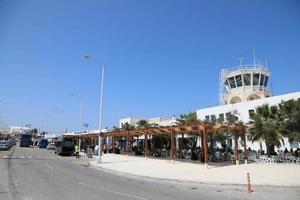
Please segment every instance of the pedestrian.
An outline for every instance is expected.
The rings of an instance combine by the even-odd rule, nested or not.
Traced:
[[[78,145],[75,145],[75,154],[76,158],[79,158],[79,155],[80,149]]]

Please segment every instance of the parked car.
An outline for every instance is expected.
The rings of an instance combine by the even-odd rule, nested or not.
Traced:
[[[46,139],[41,139],[41,140],[38,145],[39,148],[47,148],[48,144],[48,140]]]
[[[0,150],[8,150],[10,148],[9,143],[7,140],[1,140],[0,143]]]
[[[53,143],[49,143],[47,146],[47,150],[55,150],[55,144]]]

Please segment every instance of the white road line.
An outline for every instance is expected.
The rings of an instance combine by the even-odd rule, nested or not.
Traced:
[[[29,159],[30,159],[34,158],[31,156],[26,157]]]
[[[80,185],[81,185],[92,188],[99,190],[100,190],[112,193],[121,195],[126,196],[132,198],[143,200],[147,200],[148,199],[138,196],[129,194],[116,191],[112,190],[99,187],[97,187],[90,185],[80,182],[77,183]]]
[[[24,159],[26,157],[24,156],[19,156],[20,159]]]
[[[2,156],[2,158],[9,158],[9,156]]]
[[[48,163],[44,164],[51,170],[53,170],[53,166],[52,168]]]

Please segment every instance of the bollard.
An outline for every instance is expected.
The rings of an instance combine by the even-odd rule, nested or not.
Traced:
[[[250,181],[250,173],[247,173],[247,185],[248,193],[249,193],[253,192],[252,187]]]

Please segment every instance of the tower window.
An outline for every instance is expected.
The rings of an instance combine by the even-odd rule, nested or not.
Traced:
[[[243,77],[244,81],[244,85],[248,86],[251,85],[251,74],[244,74]]]
[[[265,77],[262,73],[260,79],[260,86],[264,86],[264,81]]]
[[[259,75],[261,74],[254,73],[253,76],[253,85],[258,85],[259,83]]]
[[[241,75],[237,75],[236,77],[235,75],[235,79],[236,81],[237,87],[241,87],[242,86],[242,82]]]
[[[264,85],[266,88],[267,86],[269,77],[267,76],[265,76]]]
[[[236,86],[235,82],[234,77],[229,77],[231,78],[228,78],[229,83],[231,88],[236,88]]]

